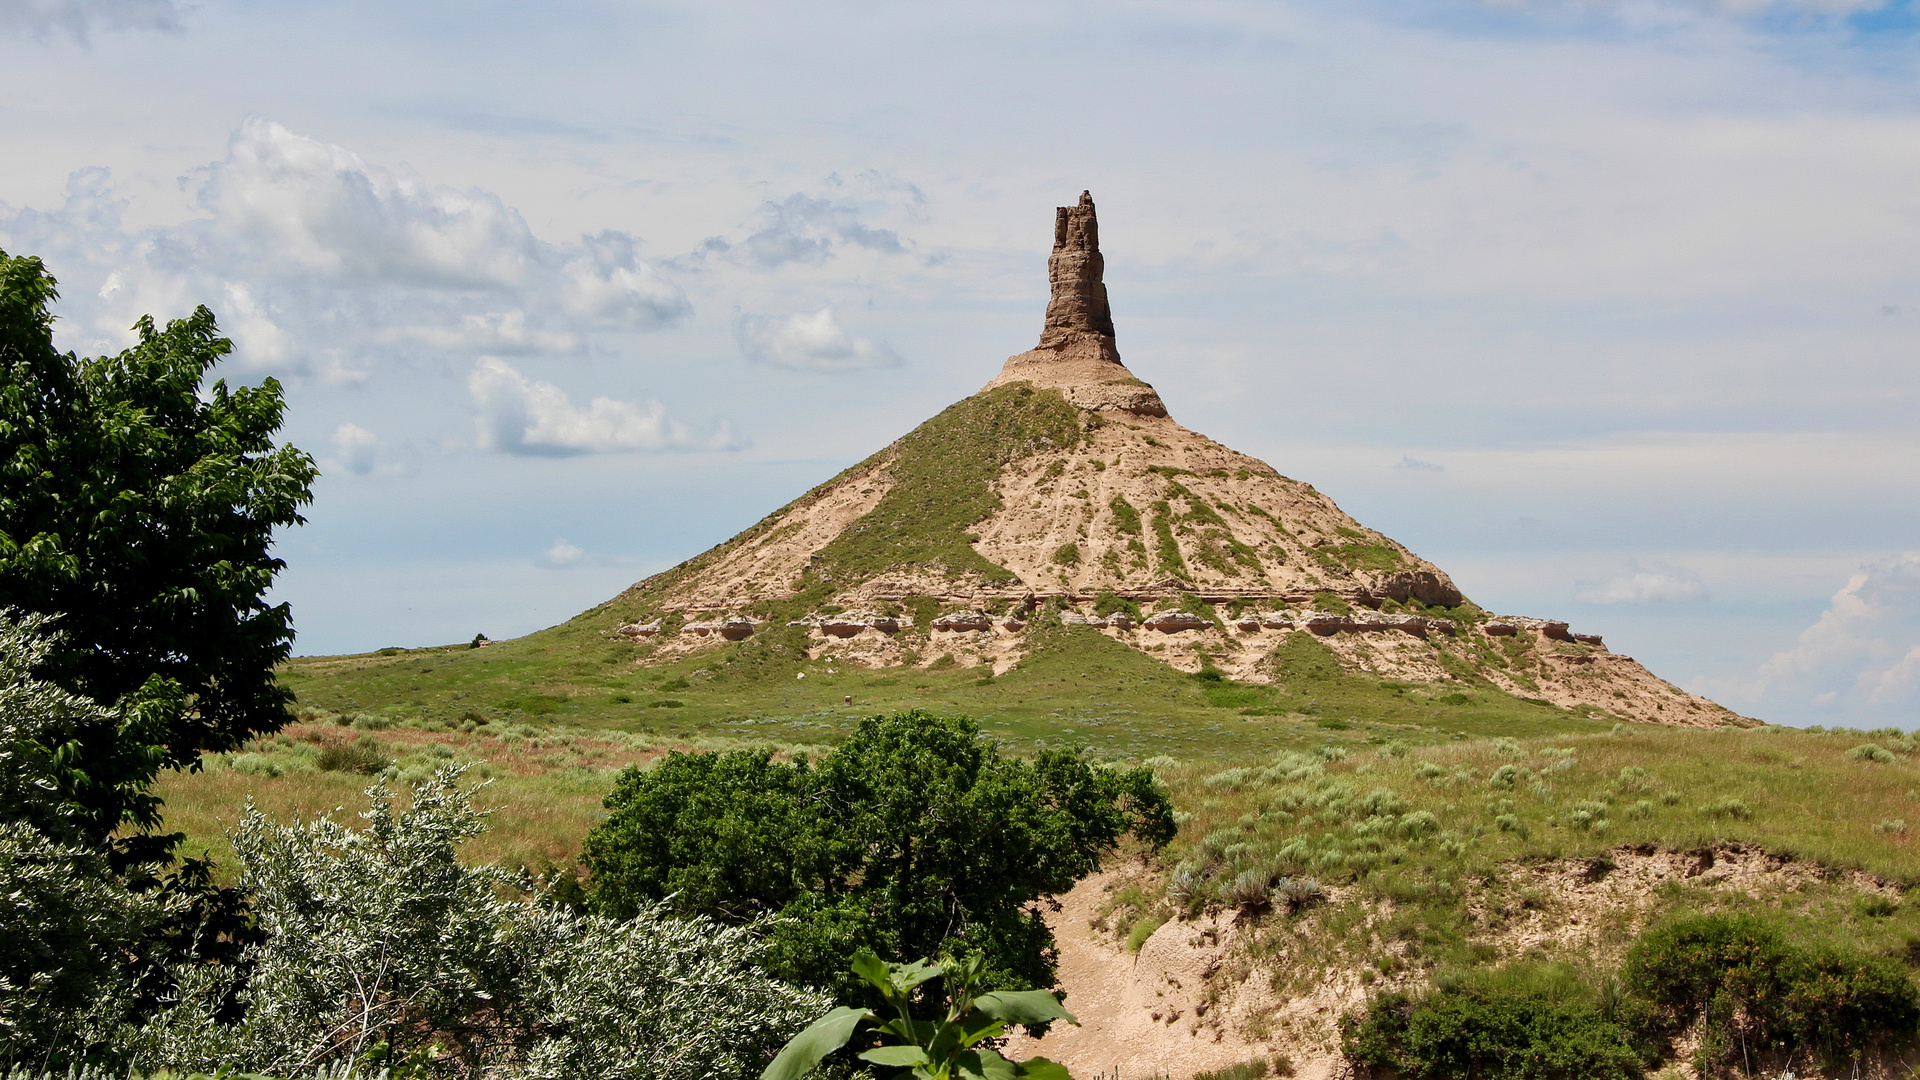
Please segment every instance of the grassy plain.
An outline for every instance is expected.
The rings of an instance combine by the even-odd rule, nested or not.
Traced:
[[[1285,998],[1357,990],[1413,989],[1506,964],[1564,964],[1581,979],[1604,982],[1641,929],[1673,912],[1738,910],[1764,916],[1801,944],[1831,944],[1920,964],[1920,747],[1899,732],[1669,728],[1556,709],[1465,680],[1434,687],[1345,673],[1319,641],[1294,634],[1267,659],[1272,686],[1182,673],[1092,631],[1041,617],[1031,627],[1028,656],[1000,677],[957,667],[870,669],[807,659],[797,631],[777,630],[672,663],[642,665],[632,644],[607,640],[583,620],[514,642],[292,660],[281,675],[298,692],[303,723],[163,782],[168,824],[232,870],[222,834],[249,800],[276,819],[361,807],[372,776],[337,770],[346,761],[405,782],[447,762],[475,760],[494,828],[469,845],[469,856],[549,874],[570,869],[618,771],[673,749],[770,748],[781,754],[820,753],[865,716],[907,708],[973,715],[1013,752],[1078,744],[1103,761],[1147,763],[1170,789],[1181,828],[1159,858],[1118,860],[1129,868],[1101,912],[1105,929],[1134,949],[1170,919],[1215,914],[1238,928],[1234,959],[1206,978],[1207,999],[1225,998],[1256,972]],[[1346,996],[1328,1017],[1359,1004]]]
[[[1523,736],[1606,731],[1611,721],[1509,696],[1488,685],[1452,684],[1440,688],[1342,673],[1329,649],[1297,634],[1272,659],[1279,680],[1273,685],[1240,684],[1185,674],[1093,631],[1038,619],[1029,633],[1029,655],[1004,675],[958,667],[872,669],[806,658],[799,629],[781,628],[670,663],[642,666],[634,644],[606,639],[582,620],[480,650],[459,646],[292,660],[281,673],[304,707],[338,713],[376,712],[396,722],[564,724],[668,740],[717,737],[781,743],[834,741],[866,715],[909,708],[971,715],[1014,750],[1072,742],[1107,760],[1139,760],[1165,754],[1210,760],[1241,760],[1320,743],[1427,742],[1496,735]]]
[[[1131,762],[1170,757],[1215,768],[1260,762],[1279,752],[1319,747],[1451,743],[1498,735],[1568,736],[1609,730],[1609,722],[1512,697],[1487,686],[1428,687],[1345,674],[1325,646],[1299,635],[1271,659],[1280,680],[1262,687],[1184,673],[1087,629],[1042,616],[1029,631],[1030,655],[998,678],[982,666],[874,669],[806,658],[800,630],[783,627],[673,663],[644,666],[634,644],[607,639],[585,618],[521,639],[475,648],[463,645],[291,660],[281,671],[306,721],[233,754],[209,757],[203,772],[166,775],[167,827],[190,834],[192,846],[226,857],[223,834],[249,800],[276,817],[360,806],[368,777],[320,768],[322,750],[366,740],[404,776],[453,760],[485,761],[496,828],[475,844],[473,856],[536,867],[570,862],[617,770],[668,749],[762,746],[793,754],[835,743],[865,716],[911,708],[972,716],[1013,752],[1077,744],[1102,761]]]

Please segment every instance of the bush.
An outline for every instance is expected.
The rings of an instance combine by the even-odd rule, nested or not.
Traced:
[[[1729,1058],[1737,1043],[1756,1049],[1805,1047],[1832,1057],[1855,1054],[1873,1042],[1909,1038],[1920,1021],[1920,992],[1895,962],[1827,947],[1802,950],[1789,945],[1774,928],[1749,915],[1710,915],[1681,918],[1651,929],[1629,950],[1624,975],[1628,986],[1657,1006],[1656,1027],[1669,1033],[1706,1018],[1700,1053],[1708,1064]]]
[[[1821,1052],[1830,1059],[1853,1055],[1875,1042],[1911,1037],[1920,1018],[1920,994],[1906,973],[1894,960],[1821,947],[1798,957],[1790,972],[1788,996],[1783,1009],[1796,1043]]]
[[[1854,747],[1848,750],[1845,755],[1847,759],[1857,761],[1870,761],[1880,763],[1894,763],[1897,759],[1894,753],[1874,743],[1866,743]]]
[[[584,858],[593,871],[593,909],[618,918],[657,902],[736,925],[778,915],[768,933],[770,970],[793,981],[858,994],[848,968],[861,947],[891,959],[982,952],[988,960],[987,985],[1002,989],[1040,988],[1053,983],[1052,935],[1030,905],[1042,896],[1066,892],[1130,831],[1152,847],[1163,846],[1175,831],[1170,806],[1149,769],[1113,770],[1095,767],[1077,752],[1048,749],[1029,760],[1004,760],[971,720],[911,712],[869,719],[819,763],[774,761],[769,751],[670,755],[648,770],[628,769],[605,801],[610,816],[587,837]]]
[[[462,865],[456,847],[484,829],[456,767],[413,789],[409,809],[397,813],[393,793],[376,783],[363,831],[327,819],[278,827],[250,809],[231,837],[265,940],[248,951],[247,1015],[240,1023],[219,1023],[214,1005],[233,989],[233,969],[210,968],[182,974],[180,1003],[122,1038],[141,1068],[309,1071],[317,1064],[345,1066],[370,1051],[425,1068],[429,1075],[510,1075],[519,1080],[582,1077],[659,1080],[754,1076],[787,1037],[827,1004],[823,998],[773,980],[758,969],[760,924],[732,928],[703,919],[678,919],[651,905],[621,922],[509,897],[520,880],[498,869]]]
[[[1691,1024],[1714,998],[1726,993],[1749,1008],[1766,1009],[1782,997],[1781,976],[1792,955],[1778,930],[1748,915],[1705,915],[1677,919],[1649,929],[1628,951],[1622,975],[1628,987],[1663,1011],[1662,1023],[1673,1031]]]
[[[386,768],[391,761],[379,750],[377,742],[369,737],[364,737],[352,744],[330,744],[323,748],[315,759],[315,766],[323,771],[346,772],[367,775],[377,774]]]
[[[1560,970],[1507,969],[1469,983],[1443,986],[1421,998],[1392,993],[1376,1000],[1364,1017],[1346,1024],[1344,1047],[1349,1060],[1365,1069],[1388,1071],[1409,1080],[1630,1080],[1640,1078],[1646,1051],[1636,1041],[1631,1018],[1610,1016],[1595,994]]]
[[[1740,820],[1749,820],[1753,814],[1743,801],[1736,798],[1725,798],[1707,804],[1702,807],[1702,812],[1711,817],[1722,817]]]

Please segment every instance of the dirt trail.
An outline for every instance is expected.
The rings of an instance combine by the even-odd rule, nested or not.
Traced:
[[[1301,1020],[1320,1019],[1303,1027],[1331,1031],[1332,1003],[1313,1000],[1280,1002],[1255,974],[1218,1000],[1208,1000],[1208,977],[1230,962],[1235,934],[1225,921],[1213,918],[1164,924],[1133,955],[1092,927],[1111,886],[1125,875],[1109,871],[1082,880],[1047,918],[1060,950],[1059,981],[1067,995],[1065,1005],[1080,1021],[1079,1027],[1059,1024],[1042,1040],[1014,1036],[1008,1051],[1017,1059],[1039,1054],[1065,1065],[1078,1080],[1188,1080],[1195,1074],[1285,1053],[1299,1078],[1332,1077],[1338,1059],[1318,1039],[1304,1040]],[[1249,1039],[1247,1022],[1258,1016],[1268,1018],[1272,1038]]]

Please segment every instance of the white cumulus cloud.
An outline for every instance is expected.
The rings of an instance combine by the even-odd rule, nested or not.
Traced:
[[[205,168],[198,201],[211,213],[219,233],[253,246],[260,257],[289,269],[347,279],[407,280],[454,286],[516,286],[527,282],[539,260],[539,245],[521,215],[492,193],[430,185],[409,171],[375,166],[346,148],[296,134],[277,122],[250,116],[230,138],[226,158]]]
[[[1700,602],[1709,599],[1708,589],[1698,575],[1684,568],[1661,565],[1642,567],[1635,565],[1626,572],[1615,576],[1596,586],[1582,591],[1576,596],[1580,602],[1607,605],[1650,605]]]
[[[1920,718],[1920,600],[1920,552],[1909,553],[1867,565],[1833,596],[1826,611],[1799,636],[1794,648],[1774,654],[1742,690],[1763,717],[1770,707],[1793,719],[1822,715],[1817,706],[1842,709],[1851,715],[1882,719],[1912,728]]]
[[[565,569],[585,564],[589,558],[587,552],[563,538],[559,538],[536,559],[537,564],[552,569]]]
[[[515,455],[554,456],[617,452],[732,449],[739,447],[724,422],[705,434],[696,433],[685,425],[665,418],[665,409],[658,401],[643,405],[602,396],[578,407],[556,384],[531,379],[497,357],[483,357],[469,376],[468,387],[478,411],[477,424],[481,447]]]
[[[851,335],[839,322],[831,305],[811,314],[795,314],[782,319],[750,315],[740,317],[735,323],[735,336],[744,357],[751,362],[798,370],[839,371],[898,365],[901,359],[887,344]]]
[[[85,352],[110,351],[130,344],[129,328],[142,313],[170,319],[206,302],[236,342],[236,364],[341,383],[371,376],[385,364],[410,363],[430,349],[464,362],[482,354],[579,352],[597,335],[656,329],[679,321],[692,311],[684,291],[639,255],[636,238],[610,229],[563,244],[537,238],[519,211],[489,191],[432,184],[409,169],[373,163],[348,148],[305,136],[266,118],[249,117],[230,135],[225,156],[181,178],[204,214],[172,224],[129,230],[122,221],[129,203],[106,168],[86,168],[71,174],[64,204],[51,210],[0,206],[0,247],[41,254],[63,284],[61,345]]]

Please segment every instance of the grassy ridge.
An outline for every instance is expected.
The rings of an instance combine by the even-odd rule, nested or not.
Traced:
[[[295,659],[281,673],[303,706],[334,712],[377,711],[394,722],[567,724],[669,740],[712,737],[814,742],[835,740],[862,716],[912,707],[971,715],[1016,750],[1065,742],[1081,743],[1102,758],[1136,761],[1166,753],[1222,762],[1323,743],[1427,742],[1483,735],[1531,735],[1606,730],[1610,722],[1474,686],[1436,688],[1344,673],[1323,644],[1295,634],[1271,656],[1276,685],[1256,686],[1188,675],[1088,628],[1065,626],[1043,613],[1027,632],[1027,658],[1001,676],[950,665],[869,669],[806,657],[800,629],[781,627],[671,663],[639,667],[635,645],[572,628],[474,649],[458,646],[343,657]]]
[[[1171,912],[1245,907],[1255,882],[1324,892],[1331,902],[1296,913],[1261,906],[1252,922],[1250,957],[1273,972],[1277,985],[1306,992],[1336,970],[1400,982],[1517,959],[1608,967],[1640,927],[1664,911],[1734,910],[1766,915],[1800,942],[1841,945],[1920,963],[1920,907],[1898,896],[1920,882],[1920,763],[1915,744],[1891,733],[1805,732],[1779,728],[1705,730],[1623,725],[1601,733],[1528,739],[1481,739],[1416,748],[1392,744],[1357,751],[1335,745],[1232,768],[1176,759],[1153,762],[1181,809],[1181,831],[1164,866],[1119,898],[1108,918],[1116,933],[1156,925]],[[1607,877],[1621,851],[1703,851],[1739,844],[1814,867],[1776,880],[1723,881],[1713,874],[1680,877],[1607,906],[1540,893],[1532,870],[1554,860],[1581,860],[1591,881]],[[1891,884],[1878,895],[1820,867],[1858,868]]]

